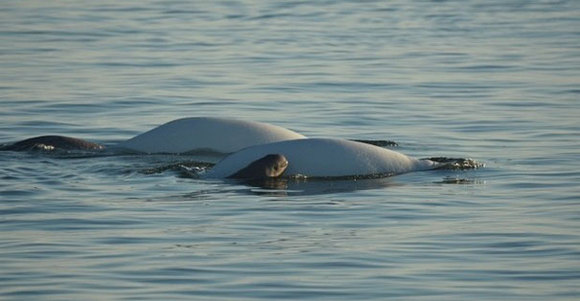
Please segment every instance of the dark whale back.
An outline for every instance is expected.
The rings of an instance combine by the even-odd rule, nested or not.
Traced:
[[[27,139],[2,147],[1,150],[12,151],[48,150],[100,150],[104,148],[102,145],[84,140],[70,137],[53,135],[48,135],[46,136],[41,136]]]
[[[251,163],[247,166],[233,174],[227,177],[229,178],[242,179],[258,179],[273,178],[281,176],[288,166],[288,161],[283,155],[279,154],[269,154]]]

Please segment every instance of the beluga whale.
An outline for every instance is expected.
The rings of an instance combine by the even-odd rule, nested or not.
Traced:
[[[106,148],[149,154],[166,153],[177,154],[191,152],[209,152],[221,154],[228,154],[250,146],[286,140],[307,138],[305,136],[285,128],[267,123],[240,120],[228,118],[204,117],[192,117],[173,120],[127,140]],[[76,138],[53,135],[49,135],[26,139],[0,148],[2,150],[22,151],[29,150],[87,150],[91,151],[104,150],[106,146]]]
[[[308,138],[301,134],[285,128],[265,123],[232,119],[208,117],[193,117],[174,120],[127,140],[107,147],[108,149],[150,154],[216,153],[221,160],[210,169],[200,172],[198,177],[206,179],[222,178],[247,179],[304,178],[351,178],[386,177],[416,171],[420,171],[440,168],[449,162],[448,158],[419,159],[369,143],[343,139],[327,138]],[[103,151],[106,146],[76,138],[61,136],[39,136],[0,147],[0,150],[20,151],[25,150],[66,150]],[[470,166],[462,162],[468,168],[475,168],[479,165]]]
[[[225,154],[231,153],[247,147],[279,141],[306,138],[305,136],[285,128],[267,123],[232,119],[209,117],[194,117],[174,120],[120,143],[116,147],[144,153],[182,153],[200,151],[207,151]]]
[[[328,178],[337,177],[366,177],[389,176],[415,171],[434,169],[440,167],[441,163],[426,159],[417,159],[398,152],[373,145],[344,139],[318,138],[289,140],[253,146],[241,150],[227,156],[204,174],[204,178],[226,178],[234,176],[241,170],[267,157],[274,156],[283,157],[287,162],[285,170],[281,174],[275,176]]]
[[[104,146],[99,144],[81,139],[71,137],[54,135],[46,135],[44,136],[40,136],[27,139],[8,145],[0,147],[0,150],[9,151],[26,151],[31,150],[52,151],[57,149],[66,150],[100,150],[104,149]]]

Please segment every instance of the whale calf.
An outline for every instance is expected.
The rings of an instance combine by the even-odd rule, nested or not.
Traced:
[[[316,177],[385,176],[395,175],[414,171],[427,170],[437,168],[440,164],[435,161],[412,158],[401,153],[368,144],[342,139],[311,138],[305,139],[290,140],[252,146],[231,154],[219,162],[203,176],[209,178],[226,178],[235,174],[240,170],[251,163],[270,154],[276,154],[284,156],[288,162],[288,166],[282,175],[291,177],[295,176]]]

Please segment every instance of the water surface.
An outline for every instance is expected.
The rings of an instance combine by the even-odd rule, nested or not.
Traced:
[[[69,135],[111,145],[173,119],[192,116],[232,117],[274,123],[313,137],[391,140],[398,142],[396,150],[417,157],[471,157],[487,165],[482,169],[462,171],[429,171],[373,180],[291,182],[288,186],[268,189],[239,183],[188,178],[175,170],[149,173],[150,169],[191,160],[188,156],[58,156],[34,153],[0,152],[0,299],[5,300],[390,300],[577,300],[580,294],[579,173],[580,2],[576,1],[342,1],[224,1],[199,3],[183,1],[5,1],[0,4],[0,144],[42,134]]]

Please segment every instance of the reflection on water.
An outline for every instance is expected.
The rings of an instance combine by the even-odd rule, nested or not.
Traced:
[[[291,179],[285,178],[271,179],[236,181],[234,182],[253,187],[248,192],[266,196],[285,196],[308,195],[331,194],[346,192],[351,192],[359,190],[385,188],[394,185],[401,185],[391,183],[390,179],[386,177],[371,179]]]

